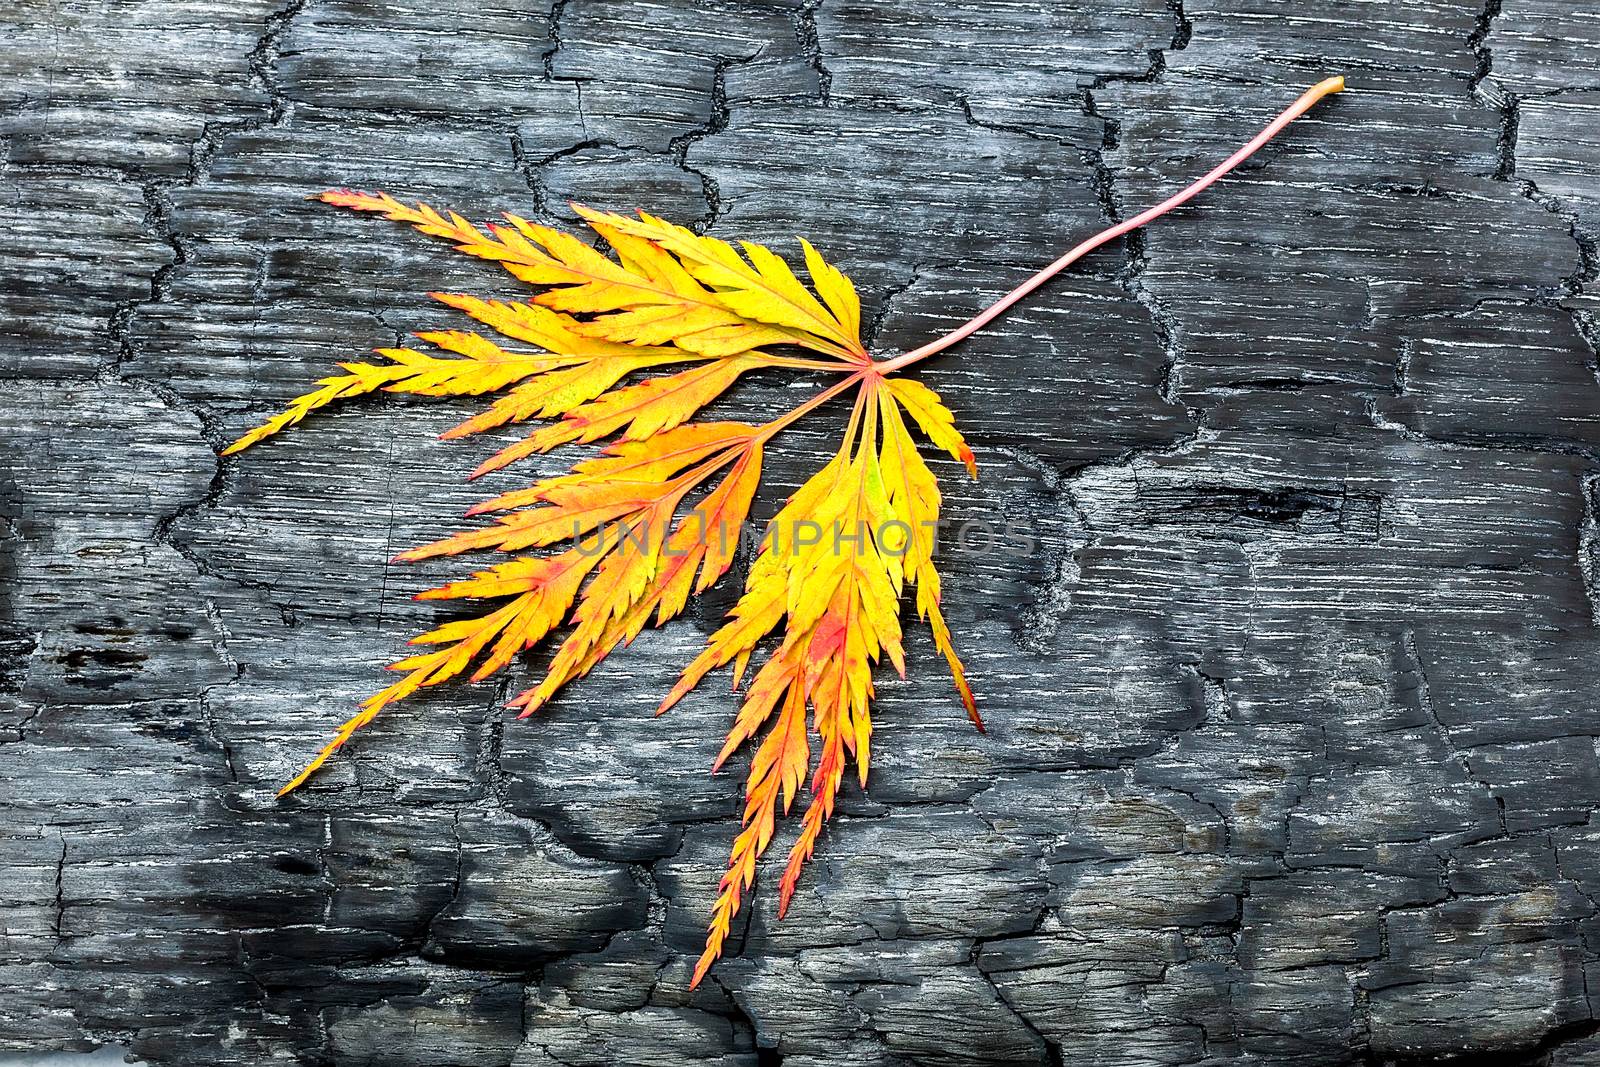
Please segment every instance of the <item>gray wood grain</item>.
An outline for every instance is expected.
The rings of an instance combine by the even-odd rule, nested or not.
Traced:
[[[0,1049],[34,1052],[120,1045],[161,1067],[289,1063],[437,1067],[1098,1064],[1600,1063],[1592,974],[1600,961],[1600,834],[1593,826],[1600,730],[1600,303],[1600,17],[1570,0],[1333,1],[513,0],[380,4],[359,0],[19,0],[0,19],[0,775]],[[911,678],[882,680],[871,789],[848,789],[785,923],[764,893],[740,918],[731,955],[699,991],[686,985],[738,813],[739,774],[706,774],[735,701],[713,685],[658,721],[654,702],[731,601],[725,590],[605,664],[533,721],[506,719],[499,704],[538,660],[498,687],[447,686],[387,712],[308,788],[283,802],[272,795],[435,612],[409,594],[462,566],[391,567],[392,552],[449,531],[483,490],[460,480],[491,443],[435,440],[465,406],[383,400],[329,413],[262,449],[220,462],[214,451],[341,359],[452,318],[421,295],[439,288],[507,296],[515,284],[412,233],[305,202],[328,185],[379,187],[484,217],[502,209],[569,223],[568,200],[656,212],[755,240],[811,235],[863,285],[873,348],[891,353],[949,328],[1075,239],[1172,191],[1223,155],[1305,85],[1337,71],[1352,84],[1199,204],[1089,259],[987,332],[925,367],[979,451],[980,482],[941,467],[952,516],[1018,525],[1031,545],[1022,555],[944,546],[948,609],[991,730],[966,724],[925,634],[910,639]],[[769,497],[797,483],[835,429],[824,414],[774,456]],[[753,379],[733,400],[757,410],[782,400],[781,383]]]

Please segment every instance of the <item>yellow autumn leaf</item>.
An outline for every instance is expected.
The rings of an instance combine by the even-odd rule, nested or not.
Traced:
[[[864,789],[871,761],[875,667],[883,660],[906,672],[900,603],[911,589],[972,720],[982,726],[943,611],[935,554],[942,496],[912,430],[977,473],[974,456],[938,393],[901,373],[971,335],[1082,256],[1187,201],[1251,155],[1293,119],[1344,83],[1335,77],[1312,88],[1245,146],[1188,188],[1084,241],[950,333],[890,359],[873,359],[861,340],[861,303],[852,281],[802,238],[800,246],[809,286],[781,256],[759,243],[732,244],[641,212],[636,218],[576,208],[610,251],[515,215],[481,228],[458,214],[376,193],[330,190],[322,201],[402,222],[508,271],[537,290],[528,304],[432,293],[505,340],[465,330],[424,331],[419,346],[378,349],[378,362],[349,362],[225,450],[235,453],[339,400],[384,390],[447,399],[495,394],[492,403],[442,435],[463,438],[528,420],[547,420],[476,467],[479,475],[564,444],[609,443],[561,473],[502,491],[471,510],[493,520],[397,556],[407,561],[481,550],[507,554],[471,575],[418,594],[421,599],[487,601],[481,613],[445,622],[413,638],[416,651],[390,665],[402,677],[366,699],[284,792],[300,785],[385,706],[456,677],[486,679],[562,627],[569,627],[542,678],[510,703],[530,715],[652,623],[665,623],[731,568],[759,485],[765,448],[775,435],[835,401],[853,400],[836,453],[793,494],[764,532],[735,606],[660,704],[664,712],[718,668],[729,667],[737,687],[757,660],[716,761],[718,768],[753,741],[742,816],[690,985],[700,982],[722,952],[782,813],[806,792],[805,811],[779,883],[779,916],[788,910],[852,763]],[[693,420],[748,374],[779,371],[833,376],[804,402],[765,423]]]

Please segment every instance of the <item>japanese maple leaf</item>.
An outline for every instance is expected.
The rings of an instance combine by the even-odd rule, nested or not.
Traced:
[[[499,336],[453,329],[416,335],[428,348],[382,348],[377,362],[350,362],[224,451],[236,453],[332,402],[380,390],[434,396],[497,396],[487,408],[442,435],[460,438],[513,423],[536,423],[527,436],[480,462],[474,477],[565,444],[608,441],[602,452],[557,475],[484,501],[468,514],[494,514],[495,521],[401,553],[400,561],[488,550],[499,560],[469,577],[420,593],[420,598],[488,600],[489,611],[445,624],[411,639],[421,650],[390,665],[400,679],[371,696],[283,792],[296,788],[387,705],[463,674],[482,681],[558,629],[566,630],[541,681],[509,702],[527,717],[647,626],[672,619],[728,570],[759,485],[764,451],[772,437],[836,398],[854,399],[838,449],[785,504],[767,530],[736,605],[660,706],[670,708],[713,670],[731,665],[736,686],[759,657],[714,768],[759,736],[747,776],[743,816],[691,984],[697,984],[720,954],[782,812],[807,793],[805,813],[781,877],[779,915],[785,912],[852,761],[863,789],[869,776],[874,667],[884,658],[905,675],[900,606],[910,587],[973,724],[983,727],[942,610],[934,541],[942,498],[917,438],[956,458],[976,477],[974,457],[936,391],[899,373],[971,335],[1085,254],[1177,207],[1236,166],[1344,81],[1336,77],[1316,85],[1240,150],[1180,193],[1080,244],[956,330],[911,352],[876,360],[860,340],[861,307],[851,280],[802,239],[807,286],[787,261],[760,244],[733,245],[641,212],[633,218],[575,207],[610,255],[567,233],[511,215],[482,229],[460,216],[380,194],[338,190],[320,194],[326,204],[383,215],[501,266],[537,291],[526,304],[431,293]],[[788,413],[762,424],[697,420],[696,415],[746,373],[772,370],[828,375],[834,380]],[[824,533],[798,537],[803,525]]]

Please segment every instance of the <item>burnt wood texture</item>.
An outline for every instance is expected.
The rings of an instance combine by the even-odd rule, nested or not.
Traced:
[[[405,1067],[1080,1065],[1599,1064],[1600,736],[1600,13],[1574,0],[430,0],[13,0],[0,18],[0,831],[0,1049],[77,1051],[117,1043],[159,1067],[291,1064]],[[1098,253],[988,331],[917,370],[954,408],[979,456],[980,482],[943,466],[950,518],[1014,525],[1020,552],[945,544],[947,609],[991,729],[972,731],[925,636],[912,641],[910,680],[882,676],[870,790],[848,792],[784,923],[765,892],[739,918],[730,956],[696,992],[686,984],[739,812],[743,764],[707,774],[736,699],[714,683],[660,720],[652,707],[733,597],[727,589],[607,663],[532,721],[505,716],[505,687],[447,686],[389,710],[301,793],[273,797],[437,609],[408,595],[471,563],[389,566],[392,552],[450,531],[465,506],[521,476],[462,483],[492,444],[434,439],[470,407],[452,402],[357,402],[226,462],[215,451],[341,360],[420,328],[458,325],[427,290],[514,295],[514,281],[407,230],[305,201],[328,186],[380,188],[485,218],[500,209],[570,223],[570,198],[783,245],[806,233],[862,285],[874,350],[892,354],[949,328],[1077,239],[1176,190],[1312,83],[1338,72],[1351,84],[1196,205]],[[824,411],[790,438],[768,500],[812,468],[839,421]],[[731,399],[758,408],[779,395],[758,379]]]

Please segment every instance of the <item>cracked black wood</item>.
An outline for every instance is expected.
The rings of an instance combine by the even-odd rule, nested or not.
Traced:
[[[974,2],[939,0],[446,0],[398,5],[352,0],[19,0],[0,16],[0,452],[0,1050],[127,1048],[156,1065],[823,1065],[1600,1063],[1591,976],[1600,960],[1600,760],[1600,402],[1595,345],[1600,336],[1600,16],[1574,0]],[[327,185],[379,187],[483,216],[500,209],[569,222],[568,199],[663,215],[759,240],[811,234],[863,285],[873,347],[891,353],[948,328],[1076,239],[1203,171],[1311,81],[1341,71],[1351,84],[1199,204],[1091,257],[985,334],[921,368],[968,429],[983,480],[944,471],[952,516],[1015,524],[1024,553],[946,546],[947,605],[991,729],[966,724],[924,634],[910,640],[911,679],[882,679],[871,791],[849,790],[785,923],[764,894],[740,920],[729,957],[697,992],[686,984],[738,812],[738,776],[705,774],[734,699],[711,685],[659,721],[653,703],[730,601],[726,590],[606,664],[533,722],[503,716],[504,688],[452,686],[394,709],[295,798],[273,796],[432,612],[408,594],[459,566],[388,567],[393,550],[443,534],[482,492],[460,479],[487,445],[434,440],[465,408],[382,400],[317,417],[269,446],[220,463],[214,450],[340,359],[450,318],[425,291],[515,292],[505,277],[399,228],[306,203]],[[789,441],[768,493],[794,485],[835,430],[826,415]],[[770,381],[739,391],[754,408],[778,402]]]

